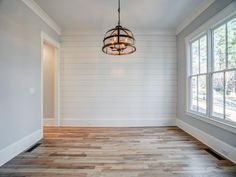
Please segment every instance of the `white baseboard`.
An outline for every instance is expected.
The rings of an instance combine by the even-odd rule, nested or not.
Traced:
[[[218,153],[235,163],[236,163],[236,147],[234,147],[212,136],[206,133],[201,130],[194,127],[178,119],[176,121],[177,126],[185,131],[203,143],[214,150]]]
[[[45,118],[43,119],[44,125],[45,126],[57,126],[57,122],[56,118]]]
[[[165,119],[135,119],[137,120],[131,119],[62,119],[61,122],[61,126],[70,126],[89,127],[135,127],[154,126],[176,126],[176,119],[174,118],[169,118]]]
[[[41,139],[42,139],[42,134],[41,130],[38,130],[12,144],[1,150],[0,151],[0,166],[1,166],[19,154],[24,151],[31,146]]]

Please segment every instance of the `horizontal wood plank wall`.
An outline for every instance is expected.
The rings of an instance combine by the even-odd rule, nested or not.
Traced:
[[[91,35],[65,34],[61,36],[61,53],[62,60],[61,67],[61,125],[94,126],[145,126],[174,125],[176,116],[177,86],[176,38],[174,34],[150,35],[136,35],[136,42],[137,52],[128,56],[116,57],[103,54],[101,50],[103,35]]]

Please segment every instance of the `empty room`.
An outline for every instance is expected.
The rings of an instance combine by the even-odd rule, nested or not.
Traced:
[[[230,0],[0,0],[0,177],[199,177],[236,177],[236,0]]]

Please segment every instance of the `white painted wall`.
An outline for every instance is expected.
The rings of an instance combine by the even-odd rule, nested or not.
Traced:
[[[49,44],[48,43],[44,43],[43,50],[44,57],[43,66],[43,114],[44,118],[55,119],[55,76],[55,68],[56,64],[55,57],[55,48]]]
[[[61,63],[61,121],[62,125],[97,126],[143,126],[166,125],[172,125],[175,123],[176,113],[177,66],[176,55],[176,38],[174,34],[139,35],[135,35],[136,41],[137,52],[128,56],[116,57],[103,54],[101,49],[102,45],[103,35],[94,34],[92,35],[82,35],[74,33],[64,33],[61,37]]]
[[[0,166],[30,146],[42,137],[41,126],[41,29],[57,40],[59,36],[46,23],[20,0],[0,0]]]

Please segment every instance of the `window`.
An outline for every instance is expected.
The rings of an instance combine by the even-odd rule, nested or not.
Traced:
[[[236,122],[236,88],[235,90],[236,84],[236,18],[231,20],[218,27],[213,30],[213,56],[212,61],[213,65],[212,80],[212,87],[211,91],[212,95],[212,116],[219,118],[224,119],[231,121]]]
[[[189,80],[189,103],[188,110],[196,114],[203,115],[206,117],[216,119],[225,122],[232,123],[236,123],[236,17],[226,20],[212,29],[208,29],[208,31],[204,34],[199,37],[195,38],[189,42],[190,54],[190,60],[188,80]]]
[[[206,114],[207,107],[206,100],[206,89],[207,65],[207,36],[205,35],[190,43],[192,44],[191,45],[191,73],[190,77],[191,87],[191,110],[202,114]]]

